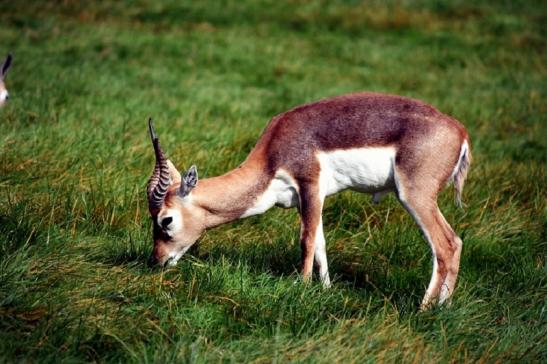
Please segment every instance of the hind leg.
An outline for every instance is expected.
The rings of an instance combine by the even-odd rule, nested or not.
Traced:
[[[441,304],[448,301],[454,290],[459,269],[459,265],[462,243],[445,219],[437,205],[437,190],[433,188],[424,188],[405,181],[405,177],[399,173],[397,177],[397,194],[400,202],[411,215],[422,231],[431,248],[433,259],[433,270],[431,279],[421,305],[422,309],[426,309],[435,303]]]
[[[440,222],[444,227],[445,238],[450,242],[451,248],[453,248],[453,253],[450,264],[451,269],[447,270],[447,275],[442,285],[439,299],[439,303],[450,302],[451,295],[455,288],[457,277],[459,272],[460,260],[463,243],[446,220],[439,209],[437,208],[438,215],[437,215]]]

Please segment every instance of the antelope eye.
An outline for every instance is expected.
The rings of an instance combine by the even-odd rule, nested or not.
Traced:
[[[168,217],[164,218],[161,222],[162,228],[164,228],[164,229],[168,227],[170,223],[174,220],[173,219],[172,217]]]

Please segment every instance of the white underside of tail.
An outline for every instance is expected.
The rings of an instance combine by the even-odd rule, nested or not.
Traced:
[[[453,171],[448,181],[448,183],[449,183],[453,182],[455,177],[459,170],[464,156],[468,151],[469,148],[467,140],[463,140],[465,141],[462,143],[459,156]]]

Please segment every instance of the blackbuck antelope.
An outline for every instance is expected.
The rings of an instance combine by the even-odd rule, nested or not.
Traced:
[[[206,229],[238,219],[263,213],[275,205],[287,208],[296,206],[301,217],[301,275],[306,280],[310,279],[314,260],[318,269],[320,278],[325,286],[330,286],[322,218],[322,210],[325,197],[346,189],[374,194],[375,199],[381,194],[392,191],[418,224],[430,246],[433,254],[433,271],[430,283],[422,303],[424,308],[435,302],[443,303],[451,296],[457,279],[462,242],[445,219],[437,206],[437,196],[447,183],[454,182],[456,202],[460,202],[462,189],[471,158],[469,137],[464,127],[456,120],[420,101],[404,97],[373,93],[359,93],[331,98],[297,107],[273,118],[244,162],[237,168],[221,176],[198,180],[197,168],[193,165],[182,175],[164,155],[150,119],[149,127],[156,158],[155,168],[147,186],[149,209],[152,216],[154,248],[150,260],[150,264],[174,265]]]
[[[0,107],[3,106],[8,99],[9,95],[4,82],[5,77],[10,66],[12,61],[12,57],[11,54],[8,54],[0,70]]]

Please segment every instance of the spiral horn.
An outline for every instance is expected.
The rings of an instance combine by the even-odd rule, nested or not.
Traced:
[[[159,140],[154,130],[152,118],[149,118],[149,130],[155,154],[156,160],[154,170],[148,182],[147,191],[149,206],[150,210],[156,210],[162,207],[170,182],[170,176],[168,164],[160,145]]]

